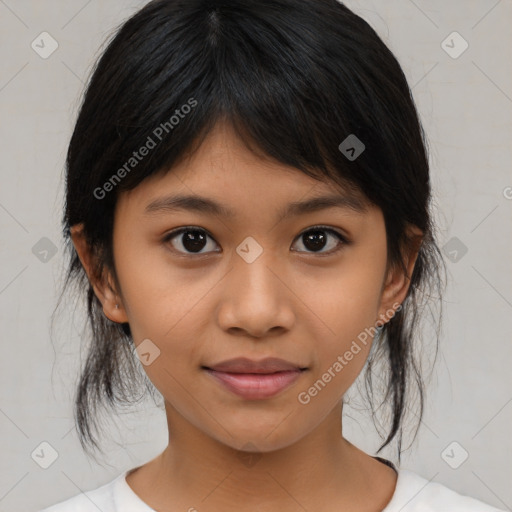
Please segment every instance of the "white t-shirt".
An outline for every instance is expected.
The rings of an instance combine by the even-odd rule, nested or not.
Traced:
[[[462,495],[439,483],[431,482],[410,470],[400,469],[398,475],[395,490],[391,500],[382,512],[504,512],[485,503],[470,497]],[[94,490],[82,493],[37,512],[96,512],[100,511],[105,512],[156,512],[142,501],[126,482],[126,475],[132,470],[128,470],[110,482]]]

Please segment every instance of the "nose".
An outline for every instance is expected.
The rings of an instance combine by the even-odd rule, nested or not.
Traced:
[[[293,300],[294,294],[286,278],[286,272],[283,266],[270,257],[270,251],[265,251],[254,261],[250,263],[235,254],[231,271],[224,277],[224,286],[217,312],[217,320],[221,328],[234,334],[244,335],[259,338],[277,335],[292,328],[295,317],[293,309]]]

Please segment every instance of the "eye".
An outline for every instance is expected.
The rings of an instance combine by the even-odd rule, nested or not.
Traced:
[[[166,243],[170,242],[174,250],[182,255],[201,254],[205,254],[209,252],[219,252],[211,247],[208,251],[208,238],[214,240],[204,229],[192,226],[187,226],[175,230],[165,235],[163,242]],[[305,231],[297,238],[306,248],[306,252],[313,254],[327,255],[336,252],[341,249],[343,245],[347,245],[350,243],[343,235],[331,228],[324,226],[315,226]],[[321,252],[325,247],[330,245],[329,250]],[[329,238],[331,238],[331,242],[329,245]]]
[[[207,242],[207,238],[214,239],[203,229],[191,226],[177,229],[166,235],[162,241],[165,243],[170,241],[176,251],[185,254],[205,254],[200,252],[203,248],[208,246]],[[183,235],[179,237],[178,235]]]
[[[341,249],[343,245],[348,245],[349,241],[342,235],[333,229],[325,226],[316,226],[305,231],[299,236],[297,240],[302,242],[302,245],[311,251],[311,254],[319,253],[321,255],[326,255],[334,253]],[[335,240],[330,245],[331,249],[323,252],[320,252],[324,247],[329,246],[328,240],[330,235]]]

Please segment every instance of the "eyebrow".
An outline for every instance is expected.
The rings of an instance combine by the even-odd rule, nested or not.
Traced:
[[[187,210],[221,217],[232,218],[237,214],[226,206],[211,199],[197,195],[175,195],[158,198],[149,203],[145,208],[144,213],[148,215],[161,213],[172,212],[179,210]],[[350,195],[338,194],[311,198],[311,199],[289,203],[286,207],[279,212],[278,217],[279,221],[287,217],[320,211],[325,209],[334,208],[345,210],[350,210],[362,215],[368,211],[366,204],[356,196]]]

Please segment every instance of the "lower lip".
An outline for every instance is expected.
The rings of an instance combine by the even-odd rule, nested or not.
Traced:
[[[221,372],[208,369],[206,371],[229,390],[242,398],[256,400],[269,398],[274,396],[293,384],[300,377],[302,370],[290,371],[285,371],[269,374],[241,374]]]

